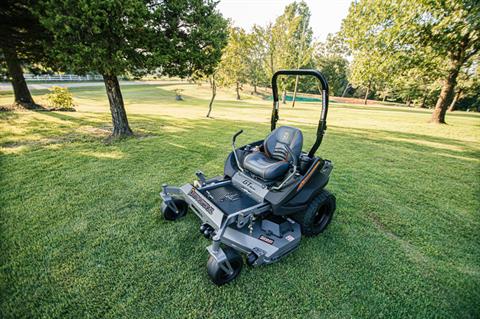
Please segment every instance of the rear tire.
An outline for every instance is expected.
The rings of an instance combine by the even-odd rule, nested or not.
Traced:
[[[331,221],[336,207],[336,200],[335,196],[326,190],[322,190],[322,192],[315,197],[304,212],[299,213],[292,215],[293,219],[299,223],[301,227],[302,234],[308,237],[315,236],[319,234],[325,230]]]
[[[237,251],[230,247],[225,247],[223,250],[233,270],[233,273],[229,274],[222,269],[214,257],[210,256],[207,263],[207,271],[210,278],[212,282],[218,286],[223,285],[232,281],[239,275],[243,266],[243,259],[241,255]]]
[[[186,214],[188,210],[188,203],[183,200],[179,199],[173,199],[173,201],[175,205],[178,209],[178,213],[176,212],[171,208],[163,202],[161,206],[161,210],[163,214],[165,220],[174,221],[186,215]]]

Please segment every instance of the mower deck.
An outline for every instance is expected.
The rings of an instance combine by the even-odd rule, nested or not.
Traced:
[[[174,197],[186,201],[202,222],[213,226],[221,242],[226,245],[248,254],[254,251],[255,257],[251,265],[258,265],[273,262],[297,248],[300,242],[301,234],[300,226],[291,219],[276,216],[256,221],[254,215],[270,211],[272,207],[267,203],[260,203],[248,195],[247,191],[230,180],[218,180],[197,188],[190,184],[186,184],[178,188],[165,185],[161,197],[165,203],[172,203],[170,193]],[[210,246],[206,248],[220,263],[225,257]]]

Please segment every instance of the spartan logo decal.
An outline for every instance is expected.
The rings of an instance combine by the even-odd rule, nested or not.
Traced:
[[[214,210],[214,208],[201,197],[197,194],[193,188],[192,188],[190,192],[189,193],[190,196],[197,202],[210,214],[212,214]]]
[[[290,132],[288,131],[284,131],[281,136],[279,140],[285,143],[287,143],[290,139]]]

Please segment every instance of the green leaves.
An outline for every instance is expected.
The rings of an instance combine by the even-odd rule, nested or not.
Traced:
[[[161,67],[164,75],[187,76],[197,70],[211,72],[220,59],[221,50],[226,44],[226,22],[216,10],[213,1],[184,0],[161,2],[133,0],[124,1],[116,0],[91,1],[43,0],[38,4],[37,13],[42,24],[55,35],[55,42],[49,51],[64,69],[78,73],[94,72],[119,75],[127,73],[141,74]]]
[[[41,63],[47,65],[51,64],[49,60],[49,56],[45,53],[45,47],[52,39],[51,35],[39,22],[37,18],[33,15],[31,11],[34,1],[26,0],[4,0],[0,2],[0,48],[14,50],[21,62],[30,64]]]
[[[351,80],[355,85],[364,86],[368,83],[373,83],[382,90],[388,87],[397,91],[406,90],[406,95],[423,95],[425,91],[431,91],[432,84],[439,87],[439,79],[444,79],[451,70],[467,62],[480,48],[480,7],[477,1],[451,0],[440,1],[426,0],[417,1],[409,0],[387,0],[383,1],[363,0],[352,4],[347,17],[342,23],[342,33],[345,37],[354,57],[351,75]]]
[[[278,18],[273,26],[272,31],[273,40],[276,42],[275,48],[276,62],[276,69],[301,68],[309,64],[312,58],[313,49],[312,42],[313,32],[309,24],[311,14],[309,9],[305,2],[299,1],[286,6],[283,14]]]
[[[339,55],[317,55],[315,58],[315,66],[328,80],[331,95],[341,96],[345,88],[348,83],[347,77],[349,64],[347,60]]]
[[[228,44],[223,51],[222,59],[219,66],[217,74],[217,81],[220,86],[229,86],[237,83],[242,84],[247,83],[247,62],[249,58],[249,38],[244,29],[238,28],[230,28]]]

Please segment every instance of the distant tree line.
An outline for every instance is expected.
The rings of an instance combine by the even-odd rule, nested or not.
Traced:
[[[272,74],[278,69],[303,68],[314,68],[320,70],[329,80],[332,95],[362,97],[365,104],[371,99],[404,103],[409,106],[435,108],[430,121],[444,124],[447,110],[453,111],[458,107],[476,109],[480,108],[480,76],[479,71],[480,25],[480,5],[478,0],[449,0],[441,1],[419,0],[360,0],[353,3],[339,33],[329,35],[325,42],[314,41],[310,20],[311,12],[304,1],[289,4],[275,22],[263,27],[255,25],[250,33],[240,28],[230,28],[228,45],[224,48],[222,59],[210,81],[218,86],[235,86],[237,100],[244,84],[251,85],[255,94],[258,86],[269,86]],[[293,107],[297,90],[310,93],[318,93],[315,81],[307,78],[299,83],[297,78],[280,81],[283,104],[288,90],[293,92]]]
[[[342,33],[352,52],[353,59],[350,78],[353,85],[366,89],[366,95],[401,100],[409,104],[414,102],[421,107],[431,105],[435,108],[430,121],[437,123],[444,123],[447,110],[453,111],[460,100],[471,99],[474,107],[480,108],[479,72],[480,28],[480,4],[478,0],[446,0],[442,1],[420,0],[389,0],[383,1],[362,0],[352,3],[347,17],[343,22]]]
[[[272,75],[278,70],[285,69],[316,68],[320,70],[329,79],[332,94],[341,95],[348,84],[348,61],[346,57],[347,50],[336,36],[330,35],[326,43],[321,43],[313,39],[313,31],[310,23],[311,11],[304,1],[290,3],[286,6],[282,15],[277,18],[275,22],[264,26],[255,25],[250,33],[238,27],[230,27],[228,45],[224,48],[221,61],[210,78],[210,82],[214,91],[219,86],[234,86],[237,99],[241,99],[241,92],[245,84],[253,88],[253,94],[258,94],[258,87],[269,87]],[[282,95],[282,102],[286,104],[287,91],[293,92],[292,106],[294,106],[297,92],[318,93],[318,83],[312,78],[307,78],[301,81],[297,78],[282,78],[279,84]]]

